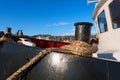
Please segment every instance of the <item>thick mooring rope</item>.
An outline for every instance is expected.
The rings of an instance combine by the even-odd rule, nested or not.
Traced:
[[[46,54],[49,54],[47,53],[51,52],[52,49],[48,49],[50,48],[44,50],[40,52],[39,53],[39,54],[34,57],[30,60],[31,61],[25,64],[25,65],[20,68],[14,73],[9,77],[5,80],[13,80],[21,73],[31,66],[42,57]]]
[[[57,52],[69,54],[74,54],[68,50],[66,50],[58,48],[47,48],[43,50],[38,53],[39,54],[34,57],[27,63],[20,68],[14,73],[9,77],[5,80],[14,80],[17,76],[30,67],[37,62],[44,56],[50,53],[51,52]]]
[[[97,48],[98,47],[95,47],[87,43],[83,42],[81,42],[75,41],[70,44],[70,45],[62,47],[63,48],[47,48],[39,52],[38,55],[37,55],[34,57],[27,63],[20,68],[14,73],[9,77],[5,80],[13,80],[20,74],[24,71],[29,68],[34,64],[39,61],[42,57],[50,53],[51,52],[55,52],[69,54],[74,54],[80,56],[91,56],[92,54],[92,53],[96,52]]]

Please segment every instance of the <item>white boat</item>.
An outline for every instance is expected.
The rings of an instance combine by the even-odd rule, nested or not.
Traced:
[[[19,38],[17,42],[28,46],[36,47],[36,44],[31,41],[30,39],[26,38]]]
[[[120,0],[99,0],[99,1],[96,5],[93,16],[94,21],[95,20],[97,28],[97,32],[99,36],[99,40],[98,49],[97,53],[93,54],[94,57],[109,59],[113,59],[119,61],[120,61],[120,36],[119,38],[120,30]]]

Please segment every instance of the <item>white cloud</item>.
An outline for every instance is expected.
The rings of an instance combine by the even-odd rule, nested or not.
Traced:
[[[69,31],[69,33],[62,34],[64,35],[62,36],[69,35],[73,35],[74,37],[75,33],[75,29],[73,29]]]
[[[46,26],[50,27],[55,26],[65,26],[69,24],[68,22],[60,22],[56,23],[48,24]]]
[[[69,35],[73,35],[73,37],[75,33],[65,33],[67,34],[63,34],[63,36]]]

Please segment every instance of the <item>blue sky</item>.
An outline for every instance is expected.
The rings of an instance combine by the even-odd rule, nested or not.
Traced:
[[[74,23],[77,22],[90,22],[94,23],[93,19],[92,21],[92,16],[95,4],[93,3],[88,5],[87,2],[87,0],[0,0],[0,31],[5,31],[7,26],[12,28],[12,33],[16,34],[17,30],[22,29],[24,34],[27,35],[47,34],[56,35],[74,34],[74,27],[75,29]],[[94,33],[96,29],[95,30],[95,26],[93,26],[92,29],[92,33]]]

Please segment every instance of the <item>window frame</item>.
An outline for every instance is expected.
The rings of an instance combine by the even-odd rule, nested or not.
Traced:
[[[97,21],[100,33],[103,33],[108,32],[108,25],[106,16],[105,11],[104,9],[102,12],[101,10],[101,12],[97,17]],[[104,31],[102,31],[100,24],[99,17],[103,12],[105,15],[106,25],[106,30],[104,25]]]
[[[120,26],[116,28],[114,25],[115,25],[113,21],[113,19],[111,13],[110,5],[113,3],[111,2],[108,7],[109,9],[111,22],[112,22],[112,29],[119,29],[120,27]]]

